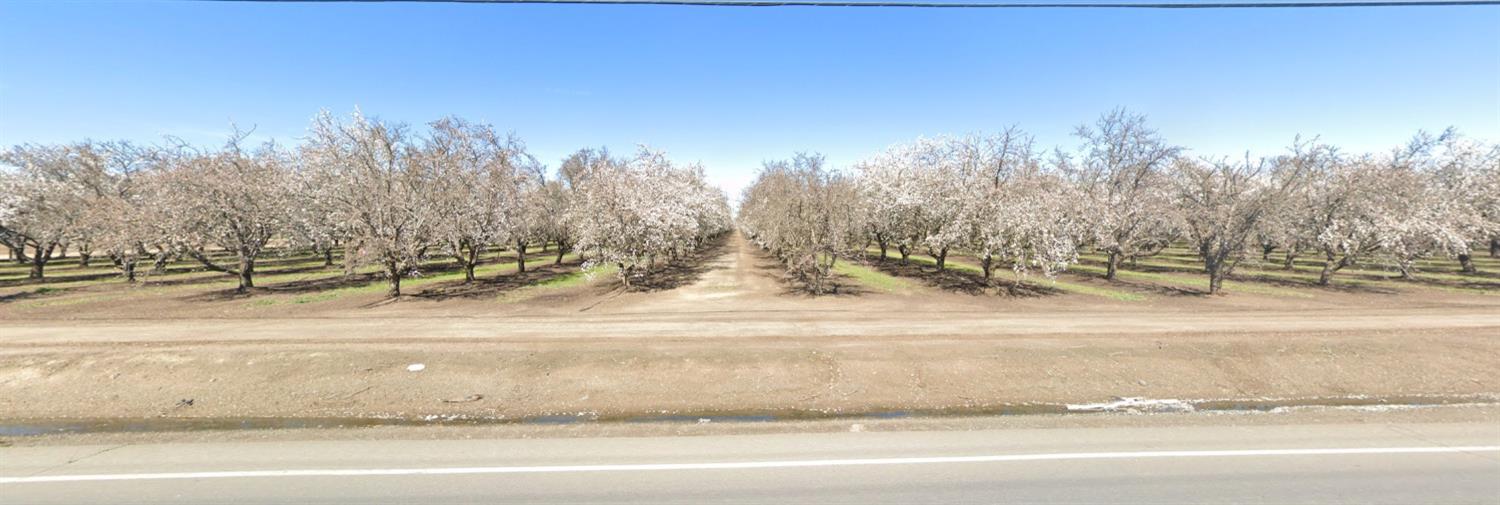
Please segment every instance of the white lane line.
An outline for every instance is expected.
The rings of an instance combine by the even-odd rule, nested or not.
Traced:
[[[685,463],[525,466],[378,469],[319,469],[188,472],[166,473],[57,475],[18,477],[0,477],[0,484],[102,481],[158,480],[275,477],[326,477],[553,473],[635,471],[708,470],[854,466],[974,463],[1068,460],[1094,460],[1163,458],[1350,455],[1464,453],[1500,452],[1500,446],[1462,446],[1458,447],[1410,447],[1354,448],[1218,450],[1067,453],[850,459]]]

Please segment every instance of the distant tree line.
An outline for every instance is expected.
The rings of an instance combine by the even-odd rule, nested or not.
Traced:
[[[237,278],[239,291],[254,287],[256,266],[275,247],[312,250],[331,267],[338,249],[348,273],[361,266],[377,266],[389,282],[389,294],[399,296],[402,279],[419,273],[421,265],[433,257],[449,257],[470,282],[484,250],[501,247],[515,250],[518,270],[525,272],[527,247],[555,243],[558,262],[575,250],[587,258],[586,266],[613,264],[627,285],[659,265],[684,257],[731,228],[731,211],[724,192],[706,183],[702,166],[673,163],[661,152],[643,148],[630,157],[614,157],[604,150],[583,149],[568,157],[551,177],[516,136],[498,133],[492,126],[449,117],[435,121],[419,131],[356,113],[342,120],[324,111],[313,120],[308,137],[299,145],[247,145],[248,133],[235,131],[224,145],[206,150],[172,138],[161,145],[84,141],[63,145],[19,145],[0,154],[0,241],[18,262],[30,264],[30,278],[43,279],[47,263],[71,248],[85,267],[103,258],[132,283],[142,268],[160,271],[171,261],[184,260]]]
[[[801,154],[789,161],[767,162],[742,199],[737,225],[755,242],[775,255],[813,291],[823,292],[837,260],[864,260],[867,248],[878,247],[881,259],[893,251],[904,264],[915,251],[930,254],[941,271],[951,251],[975,255],[987,280],[995,268],[1010,268],[1020,279],[1034,270],[1050,276],[1077,262],[1080,251],[1094,251],[1105,257],[1105,277],[1113,280],[1121,263],[1153,255],[1174,243],[1187,243],[1201,259],[1209,292],[1219,292],[1223,281],[1251,253],[1270,261],[1275,254],[1288,270],[1297,258],[1314,257],[1323,263],[1318,283],[1326,286],[1340,270],[1368,260],[1381,262],[1409,278],[1421,258],[1454,258],[1464,273],[1474,273],[1473,250],[1487,247],[1491,256],[1500,255],[1500,146],[1462,137],[1450,130],[1437,135],[1420,132],[1407,144],[1383,153],[1346,153],[1315,139],[1295,138],[1284,154],[1240,159],[1192,157],[1149,127],[1143,116],[1120,109],[1077,129],[1078,148],[1039,151],[1032,137],[1014,126],[995,135],[924,138],[889,148],[843,172],[827,169],[821,156]]]

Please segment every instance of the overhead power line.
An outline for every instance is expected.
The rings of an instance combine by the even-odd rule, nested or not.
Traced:
[[[207,0],[224,2],[307,3],[455,3],[480,4],[617,5],[700,6],[723,7],[834,7],[879,8],[1016,9],[1089,8],[1118,9],[1240,9],[1263,8],[1345,8],[1368,7],[1426,7],[1500,5],[1500,0],[1435,0],[1431,1],[1411,0],[1383,1],[1273,1],[1196,3],[1180,2],[948,2],[914,1],[783,0]]]

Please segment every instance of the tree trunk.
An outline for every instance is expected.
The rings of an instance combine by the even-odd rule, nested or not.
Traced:
[[[122,262],[122,267],[127,283],[136,283],[136,260],[131,260]]]
[[[878,244],[880,250],[880,254],[879,261],[883,262],[887,259],[888,245],[887,241],[879,241]]]
[[[1321,272],[1318,283],[1321,286],[1326,286],[1330,284],[1332,276],[1340,267],[1336,266],[1334,257],[1332,254],[1328,254],[1326,258]]]
[[[396,262],[389,262],[387,265],[387,271],[389,278],[389,287],[387,292],[388,298],[398,298],[401,294],[401,272]]]
[[[1500,257],[1500,238],[1495,238],[1490,241],[1489,246],[1489,254],[1491,258]]]
[[[462,247],[455,251],[455,255],[465,276],[464,283],[468,284],[475,281],[475,270],[482,246],[471,245],[466,249]]]
[[[945,263],[948,250],[947,248],[942,248],[936,257],[936,264],[938,271],[943,271],[945,268]]]
[[[983,278],[988,282],[992,277],[993,256],[987,253],[981,260],[981,265],[983,273]]]
[[[1208,294],[1213,295],[1219,292],[1224,274],[1223,261],[1216,255],[1210,252],[1208,248],[1204,247],[1200,247],[1200,257],[1203,261],[1204,272],[1208,275]]]
[[[1286,252],[1282,270],[1294,270],[1295,266],[1295,261],[1296,255],[1295,251],[1290,249]]]
[[[519,273],[526,273],[526,256],[527,244],[523,241],[519,241],[517,244],[517,269]]]
[[[554,265],[561,265],[567,250],[568,249],[564,247],[560,243],[556,250],[556,255]]]
[[[241,257],[239,261],[239,266],[237,272],[239,283],[237,291],[244,292],[253,287],[254,260],[246,257]]]
[[[1274,246],[1270,246],[1262,245],[1262,261],[1270,262],[1270,254],[1277,248]]]
[[[92,254],[84,251],[80,250],[79,255],[80,260],[79,265],[80,268],[89,268]]]
[[[1108,253],[1107,260],[1107,270],[1104,278],[1107,280],[1112,280],[1115,278],[1118,268],[1121,254],[1119,252],[1113,251]]]
[[[329,267],[334,266],[334,262],[332,250],[332,245],[323,249],[322,253],[324,260],[323,267]]]
[[[28,277],[32,279],[40,280],[44,278],[44,269],[45,265],[52,257],[53,252],[56,248],[56,244],[51,244],[45,250],[38,246],[34,254],[31,259],[31,266]]]
[[[477,265],[478,258],[482,247],[471,247],[465,252],[461,248],[459,252],[463,255],[460,259],[461,267],[463,269],[465,277],[464,282],[467,284],[475,281],[475,276],[474,272]]]
[[[1462,273],[1471,274],[1477,273],[1477,269],[1473,263],[1471,255],[1467,254],[1461,254],[1457,256],[1461,266]]]
[[[1219,294],[1222,286],[1223,277],[1222,268],[1216,268],[1209,272],[1209,294]]]
[[[909,263],[910,250],[906,245],[902,245],[897,247],[901,257],[901,265],[908,265]]]

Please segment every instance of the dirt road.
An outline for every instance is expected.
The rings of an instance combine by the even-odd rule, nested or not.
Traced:
[[[310,317],[232,317],[206,313],[188,318],[167,318],[148,311],[110,318],[8,318],[0,328],[0,419],[103,417],[397,417],[462,416],[511,419],[553,415],[621,416],[739,412],[819,413],[996,408],[1039,403],[1083,403],[1126,397],[1210,399],[1389,397],[1464,398],[1500,394],[1500,307],[1495,297],[1427,298],[1338,295],[1311,301],[1251,297],[1186,297],[1142,304],[1043,299],[1010,299],[931,291],[811,298],[788,290],[771,260],[735,236],[677,285],[648,292],[623,293],[604,283],[594,283],[501,309],[484,300],[412,300]]]

